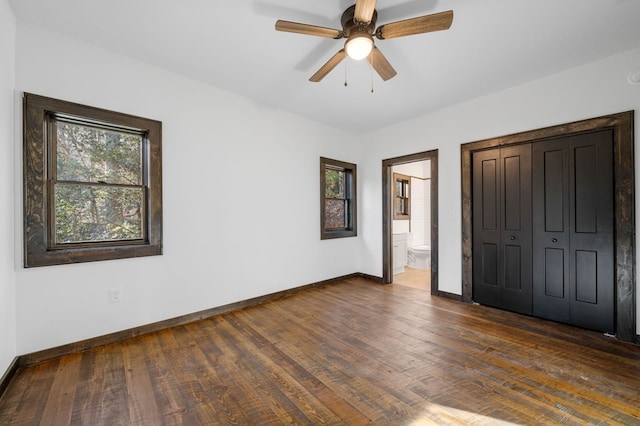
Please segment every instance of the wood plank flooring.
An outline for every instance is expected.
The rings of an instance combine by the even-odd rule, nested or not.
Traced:
[[[402,285],[429,291],[431,290],[431,269],[422,270],[405,266],[403,273],[395,274],[393,276],[393,283],[395,284]]]
[[[640,347],[577,328],[431,296],[429,292],[399,285],[384,286],[362,279],[353,279],[254,307],[21,368],[0,402],[0,424],[102,425],[343,424],[417,425],[422,424],[640,424]]]

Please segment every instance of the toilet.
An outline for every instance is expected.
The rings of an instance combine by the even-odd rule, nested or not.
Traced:
[[[407,265],[412,268],[419,269],[430,269],[430,256],[431,250],[430,245],[416,245],[408,248],[407,253]]]

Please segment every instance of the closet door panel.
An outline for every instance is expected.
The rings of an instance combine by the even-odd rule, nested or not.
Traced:
[[[502,184],[501,211],[504,219],[501,224],[501,231],[503,262],[502,274],[503,282],[501,300],[503,307],[512,311],[527,314],[532,314],[532,291],[531,284],[532,280],[531,215],[531,144],[527,144],[500,149],[501,158]]]
[[[610,129],[572,137],[569,141],[570,155],[571,215],[573,223],[571,235],[571,256],[570,261],[574,266],[570,279],[571,293],[571,323],[583,327],[611,333],[615,333],[614,314],[614,254],[613,227],[614,223],[613,200],[613,133]]]
[[[473,264],[473,297],[476,302],[494,306],[499,304],[500,294],[501,246],[499,225],[502,219],[500,213],[500,149],[491,150],[474,153],[472,165],[473,169],[473,251],[474,255]]]
[[[532,308],[531,283],[531,148],[529,144],[513,147],[476,152],[472,158],[473,176],[473,297],[476,302],[517,312],[531,314]]]
[[[520,246],[506,244],[504,250],[505,256],[504,260],[505,268],[505,282],[504,286],[506,289],[520,291],[523,289],[522,271],[522,255]]]
[[[613,134],[607,130],[541,142],[533,143],[533,315],[606,332],[614,332],[613,181]]]
[[[533,165],[543,169],[537,172],[542,174],[542,180],[536,180],[536,188],[543,187],[544,210],[544,228],[545,232],[565,232],[567,224],[566,211],[568,204],[565,200],[568,195],[568,189],[566,180],[564,176],[567,165],[567,154],[566,150],[552,143],[545,146],[538,146],[534,147],[534,152],[538,152],[542,149],[542,154],[541,158],[536,158],[537,162]]]
[[[547,248],[545,250],[544,269],[544,295],[548,297],[553,297],[561,299],[565,299],[565,291],[566,285],[565,274],[565,249]]]
[[[498,247],[496,244],[484,243],[482,245],[482,257],[481,261],[482,279],[483,284],[496,287],[498,286]]]
[[[598,187],[598,179],[597,148],[595,144],[590,144],[585,146],[578,146],[573,149],[574,178],[575,218],[575,224],[574,228],[576,233],[597,233],[598,203],[599,194]]]
[[[579,250],[575,250],[575,275],[576,283],[580,283],[576,286],[575,301],[591,304],[598,304],[597,290],[598,288],[597,271],[598,257],[597,252],[593,251]]]
[[[569,228],[569,203],[570,195],[568,174],[569,162],[569,152],[566,140],[554,140],[550,141],[534,143],[532,147],[533,239],[533,314],[539,317],[564,322],[570,322],[570,291],[569,250],[570,237]]]
[[[503,159],[504,181],[504,229],[507,231],[522,231],[522,208],[528,206],[523,206],[523,198],[521,180],[521,155],[512,153],[511,155]]]

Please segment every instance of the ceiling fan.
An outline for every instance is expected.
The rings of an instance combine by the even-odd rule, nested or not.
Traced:
[[[309,80],[313,82],[319,82],[343,60],[348,56],[353,59],[358,60],[366,58],[384,81],[388,80],[398,74],[385,57],[375,45],[373,40],[374,36],[380,40],[449,29],[453,20],[453,10],[412,18],[375,27],[377,19],[376,0],[356,0],[355,4],[345,10],[341,18],[342,30],[282,20],[278,20],[275,25],[276,30],[336,39],[347,38],[344,47],[331,57]]]

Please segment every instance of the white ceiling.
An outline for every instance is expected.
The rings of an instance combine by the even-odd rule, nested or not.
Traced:
[[[373,74],[374,94],[370,93],[373,75],[367,62],[348,59],[319,83],[308,83],[308,78],[342,46],[344,41],[274,31],[275,20],[281,19],[340,29],[340,16],[354,0],[9,0],[16,17],[170,70],[269,105],[354,133],[366,132],[467,100],[640,46],[640,0],[378,0],[378,25],[390,22],[452,9],[455,13],[451,30],[387,40],[376,40],[376,44],[399,73],[386,83]],[[344,88],[345,62],[349,85]]]

